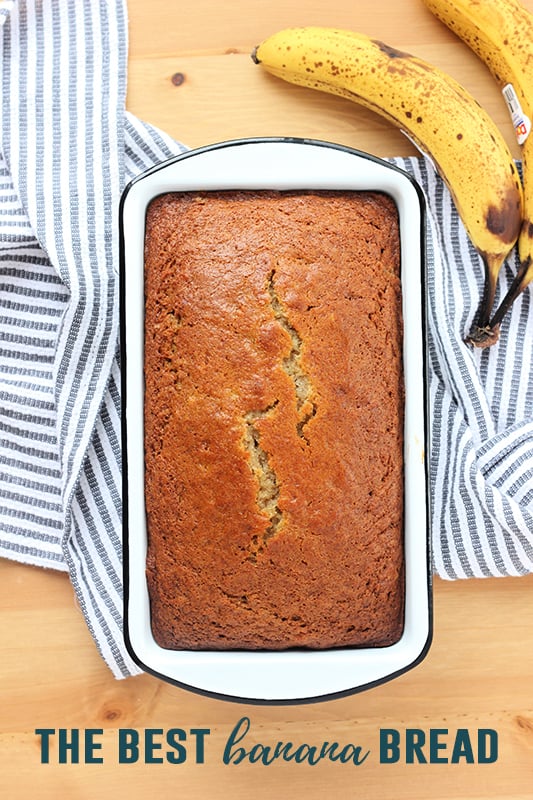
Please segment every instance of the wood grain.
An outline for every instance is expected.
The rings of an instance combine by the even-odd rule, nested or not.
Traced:
[[[315,800],[333,795],[347,799],[524,800],[533,798],[533,576],[449,583],[435,580],[435,641],[423,664],[390,684],[347,698],[313,705],[268,707],[221,702],[184,691],[146,675],[116,682],[102,661],[78,608],[67,575],[0,560],[0,633],[3,645],[0,672],[0,795],[7,800],[62,798],[144,798],[151,795],[199,799],[288,797]],[[191,146],[242,136],[286,134],[334,140],[383,156],[415,153],[408,140],[379,118],[343,100],[292,87],[263,74],[248,57],[253,46],[271,32],[286,25],[323,24],[358,29],[433,61],[461,80],[490,111],[516,154],[511,126],[499,92],[483,65],[415,0],[339,1],[333,6],[320,0],[197,1],[191,8],[159,1],[129,0],[130,50],[128,109]],[[494,764],[379,764],[378,749],[379,728],[448,729],[450,741],[458,729],[491,728],[499,733],[499,758]],[[245,714],[251,719],[250,744],[350,742],[371,750],[363,766],[324,762],[314,766],[291,763],[223,765],[221,752],[234,725]],[[184,764],[117,764],[118,729],[209,728],[205,764],[196,764],[191,749]],[[53,746],[50,764],[41,764],[37,727],[60,729],[100,729],[104,764],[57,764],[57,750]],[[186,79],[177,87],[171,77],[179,71]]]

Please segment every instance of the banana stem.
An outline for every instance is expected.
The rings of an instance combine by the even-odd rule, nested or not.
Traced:
[[[495,326],[491,323],[483,328],[476,326],[475,325],[465,342],[479,348],[490,347],[498,341],[499,335],[499,325]]]
[[[490,321],[483,325],[476,325],[467,339],[467,342],[477,347],[485,347],[490,346],[498,340],[501,322],[517,298],[526,287],[533,279],[533,262],[530,256],[521,263],[519,269],[506,294],[496,310]]]
[[[478,327],[485,328],[489,325],[490,317],[495,298],[497,278],[503,259],[486,256],[483,258],[485,266],[485,281],[484,285],[483,296],[478,313],[479,317]]]
[[[486,347],[495,343],[499,336],[499,326],[495,326],[491,320],[491,313],[495,298],[497,277],[503,260],[499,257],[486,255],[483,259],[485,267],[485,280],[482,300],[479,307],[478,320],[475,324],[466,340],[468,343],[478,347]]]
[[[508,291],[496,311],[490,323],[490,327],[499,326],[501,322],[508,310],[530,281],[533,268],[530,258],[522,263]]]

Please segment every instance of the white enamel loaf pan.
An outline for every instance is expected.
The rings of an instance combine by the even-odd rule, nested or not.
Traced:
[[[123,407],[125,616],[125,638],[131,656],[145,670],[175,684],[211,696],[251,703],[296,703],[329,699],[375,686],[412,668],[426,655],[431,637],[431,582],[428,515],[425,364],[424,239],[424,204],[420,189],[406,173],[375,157],[327,142],[270,138],[226,142],[185,153],[146,171],[130,183],[123,194],[120,211],[122,303]],[[152,637],[145,565],[147,541],[144,500],[143,397],[143,255],[146,209],[152,199],[163,192],[222,189],[302,189],[379,190],[393,197],[398,209],[400,224],[403,304],[404,309],[405,429],[405,621],[403,637],[390,647],[273,652],[257,651],[169,651],[158,646]]]

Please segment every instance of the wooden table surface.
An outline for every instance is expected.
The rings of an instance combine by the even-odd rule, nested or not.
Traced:
[[[67,575],[0,560],[0,796],[8,800],[63,798],[144,798],[148,796],[191,798],[324,798],[463,798],[521,800],[533,797],[533,576],[449,583],[435,580],[434,643],[422,665],[391,683],[351,697],[313,705],[270,707],[242,705],[209,699],[179,689],[146,675],[117,682],[100,659],[77,605]],[[415,153],[408,141],[381,119],[343,100],[292,87],[263,74],[248,57],[253,46],[271,32],[289,25],[322,24],[360,30],[434,62],[461,80],[490,111],[513,150],[518,155],[506,109],[497,87],[479,61],[427,12],[419,0],[338,0],[334,5],[323,0],[198,0],[186,7],[163,0],[130,0],[130,59],[128,109],[192,147],[244,135],[295,135],[333,140],[383,156]],[[224,765],[221,752],[232,729],[243,715],[250,718],[249,744],[285,742],[320,744],[326,741],[358,744],[371,754],[361,766],[324,761],[316,765],[289,763]],[[117,764],[117,730],[134,728],[143,739],[147,730],[182,728],[193,742],[191,729],[209,728],[204,763],[198,763],[190,744],[184,764],[150,763]],[[478,728],[495,730],[498,737],[498,759],[492,763],[406,763],[403,747],[405,729],[448,730],[439,735],[449,757],[458,730],[467,729],[475,747]],[[49,764],[43,764],[36,728],[100,730],[104,764],[59,764],[54,749]],[[379,764],[378,738],[381,728],[395,729],[403,736],[399,763]],[[177,72],[185,78],[178,86],[171,79]]]

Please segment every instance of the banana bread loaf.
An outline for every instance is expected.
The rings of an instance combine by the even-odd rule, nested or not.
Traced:
[[[372,192],[226,191],[165,194],[154,199],[147,210],[145,248],[145,487],[148,537],[147,573],[154,638],[162,647],[176,649],[269,649],[388,645],[398,640],[403,629],[403,390],[399,228],[396,207],[387,195]]]

